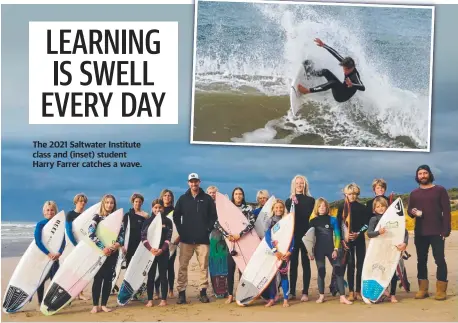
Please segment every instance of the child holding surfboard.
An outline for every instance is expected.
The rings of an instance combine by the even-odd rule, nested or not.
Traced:
[[[373,216],[370,220],[367,233],[368,237],[371,239],[377,238],[377,237],[386,233],[387,229],[382,226],[379,230],[375,230],[376,227],[383,215],[386,211],[388,207],[388,202],[384,197],[380,196],[374,199],[373,206]],[[386,297],[390,297],[392,303],[397,303],[398,301],[395,296],[396,290],[396,286],[398,278],[396,271],[392,278],[390,285],[391,285],[390,292],[386,290],[384,295],[382,297],[381,301],[383,301]],[[407,246],[408,242],[408,232],[409,231],[405,230],[404,242],[396,246],[400,252],[405,250]],[[389,246],[386,247],[389,248]]]
[[[42,238],[42,231],[45,225],[58,213],[58,209],[56,203],[53,201],[46,201],[43,206],[43,214],[45,218],[37,223],[34,233],[35,242],[38,248],[45,254],[54,262],[47,276],[40,285],[37,290],[38,303],[41,304],[43,300],[44,288],[45,283],[48,279],[52,280],[55,274],[59,268],[59,258],[62,254],[65,247],[66,243],[64,238],[61,246],[57,253],[52,253],[47,249],[43,243]]]
[[[311,216],[310,227],[315,229],[315,236],[316,240],[314,248],[314,255],[309,254],[309,259],[317,261],[316,262],[318,273],[317,281],[320,295],[316,303],[322,303],[325,301],[324,292],[324,282],[326,275],[325,258],[327,258],[333,267],[335,272],[337,285],[340,296],[340,303],[349,305],[353,304],[345,296],[344,277],[344,268],[338,258],[339,250],[341,247],[341,234],[337,219],[329,215],[330,207],[328,202],[323,198],[319,198],[316,202]]]
[[[287,214],[286,209],[285,203],[281,200],[277,199],[272,207],[272,211],[273,215],[271,219],[271,224],[265,234],[265,240],[270,249],[273,250],[277,259],[282,261],[279,270],[280,281],[283,292],[284,301],[283,302],[283,307],[289,307],[288,298],[289,288],[288,273],[290,257],[293,250],[294,244],[294,237],[293,237],[288,251],[284,254],[277,250],[276,249],[276,241],[272,241],[271,230],[275,225],[275,224],[281,220],[281,218]],[[273,306],[278,298],[276,296],[276,292],[277,282],[275,278],[274,278],[267,289],[268,293],[269,300],[265,307]]]
[[[153,295],[156,273],[157,268],[159,270],[159,274],[161,293],[161,301],[159,306],[166,306],[168,288],[167,273],[169,257],[169,245],[171,241],[173,230],[173,226],[172,221],[165,215],[163,201],[160,199],[155,199],[152,203],[152,216],[144,222],[141,233],[141,241],[147,250],[151,252],[155,257],[148,274],[147,287],[148,301],[146,305],[148,307],[153,307]],[[159,249],[152,248],[147,238],[148,234],[148,230],[155,216],[159,216],[161,216],[162,224],[162,231],[159,245]]]
[[[371,214],[369,213],[364,205],[357,201],[360,194],[360,189],[358,185],[354,183],[347,184],[343,191],[345,195],[345,206],[339,207],[337,217],[339,224],[339,228],[342,228],[342,242],[344,249],[343,261],[347,266],[347,277],[349,288],[349,295],[348,300],[353,301],[357,299],[361,299],[361,280],[362,270],[366,252],[365,238],[364,234],[367,229]],[[355,284],[355,266],[356,268],[356,287]]]

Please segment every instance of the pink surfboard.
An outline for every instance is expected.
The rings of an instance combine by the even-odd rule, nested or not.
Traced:
[[[218,192],[216,194],[216,205],[219,223],[224,229],[224,230],[230,234],[239,234],[248,224],[248,219],[243,214],[238,207],[233,204],[226,196]],[[234,249],[237,253],[233,258],[237,266],[242,273],[247,265],[251,257],[254,253],[261,241],[254,229],[241,237],[241,239],[234,243],[225,238],[230,253],[230,251]]]

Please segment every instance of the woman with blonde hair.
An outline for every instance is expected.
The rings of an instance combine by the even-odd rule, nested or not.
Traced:
[[[315,204],[315,199],[310,196],[308,179],[302,175],[296,175],[291,182],[291,187],[290,198],[287,199],[285,204],[290,213],[292,210],[292,205],[294,204],[295,219],[294,226],[294,244],[291,256],[290,271],[291,288],[290,289],[290,298],[295,300],[296,292],[297,272],[299,261],[299,253],[301,253],[301,259],[303,274],[303,285],[301,301],[308,301],[308,291],[310,283],[311,274],[310,263],[304,243],[302,242],[302,238],[309,228],[309,219]]]
[[[104,245],[102,241],[97,237],[96,233],[98,224],[117,209],[115,196],[108,194],[103,196],[99,212],[94,216],[88,229],[89,237],[104,254],[107,258],[95,276],[92,287],[93,308],[90,313],[96,313],[101,311],[108,312],[112,311],[107,305],[111,290],[112,280],[115,274],[115,269],[119,253],[119,248],[124,246],[124,239],[125,231],[124,224],[122,224],[117,240],[111,245]],[[101,306],[99,306],[100,294],[101,296]]]
[[[253,210],[253,215],[258,216],[263,207],[266,203],[268,200],[270,196],[268,191],[263,189],[258,191],[256,197],[257,203],[257,208]]]
[[[34,241],[38,248],[54,262],[49,272],[37,290],[38,303],[41,304],[43,300],[44,288],[45,283],[48,279],[52,280],[55,274],[59,268],[59,258],[62,254],[66,244],[64,237],[62,244],[60,248],[56,254],[51,253],[44,245],[42,239],[42,231],[45,225],[58,213],[58,209],[56,203],[53,201],[46,201],[43,206],[43,213],[44,219],[38,222],[35,228],[34,233]]]

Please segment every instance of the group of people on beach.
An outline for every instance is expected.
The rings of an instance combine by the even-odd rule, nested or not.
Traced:
[[[208,304],[210,233],[214,230],[221,232],[221,238],[236,242],[253,229],[256,219],[269,197],[267,190],[260,190],[257,194],[257,207],[253,208],[245,202],[245,191],[240,187],[233,189],[230,199],[248,219],[248,225],[240,232],[226,232],[219,223],[215,200],[218,188],[210,185],[205,192],[200,186],[201,181],[197,173],[191,173],[188,177],[188,190],[175,201],[173,192],[165,188],[151,204],[151,216],[142,208],[146,199],[140,194],[134,193],[130,200],[132,207],[125,215],[118,238],[112,246],[104,246],[96,234],[97,225],[107,216],[117,209],[116,197],[109,194],[103,196],[99,212],[93,219],[89,228],[89,236],[108,258],[96,275],[92,287],[93,313],[112,311],[106,305],[112,292],[112,282],[119,252],[124,253],[127,267],[139,244],[143,244],[155,257],[149,273],[146,287],[147,295],[146,306],[153,307],[153,300],[160,298],[159,306],[167,306],[167,298],[174,297],[175,267],[176,253],[170,258],[169,248],[173,243],[179,247],[179,265],[177,281],[178,304],[186,304],[189,263],[195,252],[199,267],[199,301]],[[309,288],[311,277],[311,261],[315,261],[318,271],[317,276],[319,295],[315,303],[323,303],[325,299],[325,259],[329,260],[333,267],[331,294],[340,293],[340,303],[349,304],[361,298],[361,275],[366,252],[366,238],[375,239],[390,229],[375,228],[392,201],[392,197],[386,197],[387,183],[382,179],[374,179],[372,186],[375,197],[364,205],[358,201],[360,189],[355,183],[347,184],[343,190],[345,203],[338,210],[336,217],[330,215],[330,205],[325,198],[314,199],[311,195],[307,178],[299,174],[291,180],[291,191],[286,201],[276,199],[272,206],[271,224],[265,235],[266,242],[282,264],[279,270],[279,278],[272,281],[262,294],[268,308],[278,302],[280,286],[283,292],[283,307],[289,307],[288,300],[295,299],[299,260],[300,255],[302,267],[302,287],[300,301],[309,302]],[[447,268],[444,252],[444,242],[451,232],[451,210],[449,197],[445,187],[433,184],[434,177],[428,165],[422,165],[416,170],[415,179],[420,186],[411,192],[408,203],[407,215],[415,219],[415,235],[414,240],[417,256],[418,291],[414,298],[421,299],[429,296],[429,287],[427,261],[430,246],[437,266],[435,300],[446,300],[447,280]],[[294,204],[294,232],[290,247],[285,254],[280,253],[270,235],[270,229],[285,215],[291,211]],[[43,207],[44,219],[37,224],[35,231],[35,241],[38,247],[55,262],[47,278],[51,280],[59,265],[59,258],[65,247],[65,238],[59,253],[53,254],[46,249],[41,240],[41,229],[58,212],[56,202],[47,201]],[[71,243],[76,244],[72,231],[72,223],[84,210],[88,200],[84,194],[77,194],[74,199],[75,209],[66,215],[66,232]],[[160,215],[163,225],[159,248],[154,248],[149,244],[146,233],[154,217]],[[234,302],[234,280],[236,266],[230,251],[228,257],[228,294],[226,304]],[[302,239],[310,227],[315,227],[316,242],[313,256],[308,254]],[[391,288],[382,296],[396,303],[397,274],[391,280]],[[340,232],[347,214],[351,214],[351,222],[346,235]],[[404,242],[396,246],[400,252],[406,249],[409,237],[406,231]],[[127,251],[124,242],[128,221],[130,231]],[[38,290],[38,302],[42,302],[44,281]],[[179,237],[171,241],[174,223]],[[344,276],[346,270],[349,292],[346,296]],[[157,269],[159,273],[159,280],[155,280]],[[86,299],[81,292],[79,299]],[[173,222],[168,216],[172,212]]]

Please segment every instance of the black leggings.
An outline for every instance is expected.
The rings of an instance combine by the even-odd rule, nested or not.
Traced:
[[[428,279],[428,270],[427,266],[429,247],[431,246],[434,259],[437,266],[436,279],[440,281],[447,282],[447,265],[445,259],[445,255],[444,250],[445,242],[441,236],[421,236],[416,234],[414,240],[416,248],[417,254],[417,269],[418,271],[417,278],[423,280]]]
[[[350,292],[354,292],[361,293],[361,280],[362,270],[366,252],[366,246],[364,237],[360,237],[355,241],[350,244],[350,248],[348,257],[347,268],[347,277],[349,289]],[[355,266],[356,268],[356,291],[355,288]],[[355,255],[356,257],[356,264],[355,261]]]
[[[332,88],[332,92],[334,99],[338,102],[343,102],[348,100],[351,95],[349,95],[348,90],[343,84],[332,72],[327,69],[323,69],[319,71],[312,71],[311,75],[325,77],[328,82],[318,86],[309,89],[311,93],[326,91]]]
[[[92,287],[92,292],[93,306],[99,306],[100,295],[101,293],[101,306],[106,306],[111,292],[112,282],[113,278],[115,274],[115,269],[119,253],[117,250],[116,252],[107,257],[104,263],[95,276]]]
[[[228,275],[227,279],[228,285],[228,294],[232,296],[234,295],[234,280],[236,268],[236,264],[233,258],[230,254],[230,252],[227,256],[228,270]],[[239,277],[243,276],[242,275],[241,271],[239,269]]]
[[[391,285],[390,288],[390,295],[394,295],[396,294],[396,290],[398,278],[397,273],[395,272],[392,278],[390,285]]]
[[[297,273],[299,257],[299,252],[301,252],[301,258],[303,274],[303,285],[302,294],[308,295],[309,286],[310,284],[311,274],[310,261],[307,255],[306,249],[301,239],[295,239],[295,244],[290,259],[290,294],[296,296],[296,291]]]
[[[169,258],[167,270],[167,277],[169,286],[169,290],[173,291],[174,286],[175,274],[175,267],[174,269],[176,256],[176,250],[173,255]],[[155,281],[155,290],[158,295],[159,292],[159,288],[161,283],[160,279],[159,279]]]
[[[48,279],[52,280],[56,272],[58,271],[59,267],[59,261],[55,261],[52,266],[50,270],[45,278],[38,288],[37,291],[38,303],[41,304],[43,300],[44,292],[44,287],[45,283]]]
[[[167,280],[167,270],[169,257],[169,253],[168,251],[158,256],[156,256],[150,269],[148,275],[147,286],[147,290],[148,300],[153,300],[153,293],[157,267],[159,271],[159,279],[161,287],[161,300],[167,300],[168,285]]]

